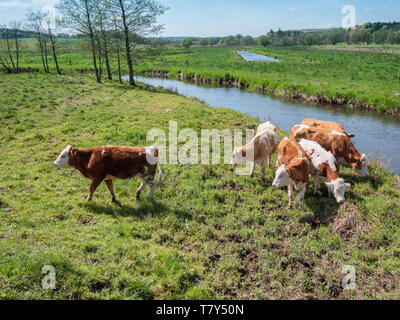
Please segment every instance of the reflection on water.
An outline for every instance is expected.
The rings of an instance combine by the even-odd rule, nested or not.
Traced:
[[[243,51],[236,51],[243,59],[247,61],[258,62],[279,62],[279,60],[264,55],[256,54],[251,52]]]
[[[305,118],[315,118],[321,120],[338,122],[343,125],[348,132],[357,135],[352,140],[359,152],[365,153],[370,157],[378,151],[391,161],[389,168],[400,174],[400,121],[387,116],[380,115],[374,112],[362,111],[355,111],[325,107],[319,107],[282,100],[259,94],[245,91],[234,88],[223,88],[203,87],[175,80],[141,77],[137,77],[136,80],[150,85],[163,87],[174,91],[187,97],[195,97],[214,107],[229,108],[264,121],[270,116],[274,124],[289,132],[292,126],[299,123]]]

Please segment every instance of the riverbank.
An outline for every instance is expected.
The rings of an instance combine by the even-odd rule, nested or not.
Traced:
[[[231,86],[252,91],[260,91],[281,97],[291,98],[301,102],[324,104],[352,109],[374,110],[400,118],[400,83],[397,79],[398,69],[398,55],[375,52],[359,52],[295,47],[285,48],[272,48],[247,48],[246,50],[281,60],[277,63],[261,63],[244,61],[236,52],[237,48],[194,48],[189,50],[169,49],[161,56],[142,61],[137,68],[138,73],[158,77],[162,76],[204,84]]]
[[[170,119],[178,121],[178,129],[191,128],[200,134],[201,129],[240,129],[255,128],[259,121],[234,111],[212,108],[196,99],[190,99],[158,89],[141,86],[135,89],[106,80],[102,85],[96,84],[92,76],[78,74],[58,76],[53,74],[26,73],[1,76],[0,85],[0,271],[0,298],[7,299],[373,299],[400,299],[400,293],[400,218],[400,179],[371,163],[369,178],[361,178],[348,168],[343,169],[342,176],[354,186],[347,194],[348,202],[341,207],[323,191],[323,196],[314,197],[312,190],[307,190],[304,207],[300,210],[287,208],[287,191],[272,189],[273,169],[267,169],[267,183],[259,182],[261,175],[258,167],[254,179],[236,176],[229,165],[164,165],[164,184],[157,190],[155,202],[134,200],[134,190],[140,185],[138,180],[116,181],[115,190],[119,203],[113,205],[105,185],[99,187],[91,204],[85,202],[90,182],[72,170],[56,170],[51,163],[68,143],[81,148],[106,145],[147,145],[146,134],[151,128],[159,128],[167,132]],[[357,290],[343,290],[342,285],[344,264],[356,267]],[[41,286],[44,265],[53,265],[56,271],[56,290],[44,290]],[[280,139],[286,134],[280,130]]]

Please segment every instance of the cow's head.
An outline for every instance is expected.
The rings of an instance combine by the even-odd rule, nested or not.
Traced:
[[[353,164],[352,166],[358,173],[364,177],[368,176],[368,159],[366,155],[364,154],[362,154],[360,160]]]
[[[285,165],[281,165],[276,171],[275,179],[274,180],[272,184],[273,187],[277,189],[282,188],[290,184],[291,180],[289,173]]]
[[[325,183],[328,188],[330,191],[334,196],[336,200],[339,204],[343,204],[345,201],[345,195],[346,189],[351,187],[351,184],[345,182],[342,178],[339,178],[334,181]]]
[[[234,148],[234,149],[231,161],[231,165],[236,166],[236,165],[240,165],[246,162],[246,150],[241,148]]]
[[[53,164],[55,167],[60,168],[71,168],[71,166],[69,164],[70,152],[72,148],[71,144],[70,146],[69,144],[60,154],[59,156]]]

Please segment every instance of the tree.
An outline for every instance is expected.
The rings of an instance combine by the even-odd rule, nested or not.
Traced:
[[[13,37],[14,39],[14,44],[16,60],[16,70],[14,71],[18,72],[20,70],[19,67],[20,50],[21,48],[19,37],[20,29],[22,24],[20,21],[16,21],[16,20],[9,23],[9,27],[11,28]]]
[[[66,27],[71,28],[89,37],[93,63],[94,68],[97,82],[101,84],[101,76],[99,72],[97,64],[96,49],[95,28],[94,23],[95,19],[94,19],[96,0],[60,0],[59,6],[57,6],[63,17],[63,23]]]
[[[47,37],[43,28],[44,22],[48,14],[39,10],[35,11],[29,10],[26,15],[27,23],[28,21],[28,27],[35,33],[35,37],[37,38],[41,55],[42,62],[45,73],[49,73],[48,58],[47,41],[48,41]]]
[[[117,20],[119,28],[124,34],[126,56],[129,72],[129,81],[131,86],[135,86],[132,53],[131,47],[133,46],[133,35],[145,36],[145,35],[158,33],[163,29],[162,25],[157,24],[157,17],[165,12],[168,9],[156,0],[107,0],[110,6],[118,18]]]
[[[185,48],[189,48],[193,45],[193,41],[191,39],[187,38],[185,39],[183,39],[181,43],[181,46]]]
[[[264,47],[271,45],[271,41],[270,38],[265,35],[263,35],[258,38],[258,43]]]
[[[44,23],[46,27],[47,33],[47,35],[50,41],[52,49],[53,56],[56,67],[57,72],[60,76],[61,75],[61,71],[59,65],[57,56],[56,43],[56,39],[55,30],[56,26],[52,24],[56,24],[54,20],[53,22],[48,12],[44,18]]]
[[[210,42],[209,43],[209,39],[205,38],[201,38],[203,39],[200,39],[199,44],[201,46],[208,46]]]
[[[109,18],[110,16],[109,12],[109,8],[106,2],[102,0],[96,0],[96,16],[97,18],[96,23],[99,29],[99,33],[97,36],[97,40],[99,49],[100,70],[101,68],[101,56],[103,55],[105,61],[107,72],[107,76],[109,80],[112,80],[112,74],[110,65],[109,52],[109,46],[110,38],[107,29],[110,29],[111,22]]]

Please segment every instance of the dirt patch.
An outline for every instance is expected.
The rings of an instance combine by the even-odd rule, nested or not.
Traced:
[[[346,203],[340,208],[338,213],[332,222],[332,228],[333,232],[337,233],[343,240],[349,240],[353,238],[357,237],[364,233],[369,231],[369,228],[362,218],[356,205],[350,203]]]

